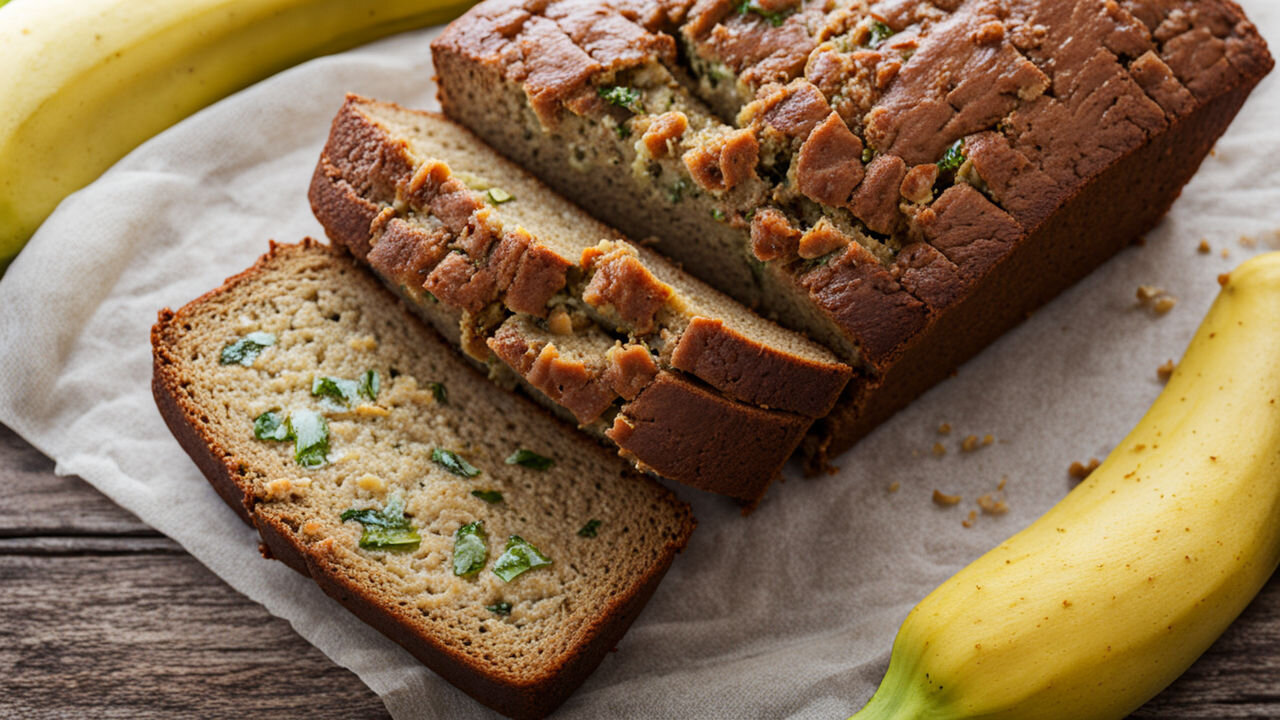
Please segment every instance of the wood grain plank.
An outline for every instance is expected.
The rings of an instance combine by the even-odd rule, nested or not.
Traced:
[[[0,718],[137,718],[170,717],[231,718],[389,718],[379,699],[350,672],[335,665],[280,620],[232,590],[190,556],[166,552],[125,555],[0,555],[0,669]]]
[[[0,538],[0,555],[20,555],[35,556],[58,555],[86,555],[151,554],[160,553],[186,555],[185,551],[175,542],[166,537],[154,537],[78,535],[74,536],[35,536]]]
[[[125,535],[159,537],[158,533],[76,477],[59,477],[53,474],[54,463],[8,428],[0,424],[0,488],[4,488],[4,502],[0,504],[0,537],[43,535]]]
[[[180,549],[78,478],[53,476],[53,463],[9,430],[0,425],[0,487],[6,488],[6,503],[0,503],[0,647],[0,718],[160,718],[175,717],[388,718],[379,700],[355,675],[335,665],[283,622],[232,589]],[[1278,575],[1210,650],[1172,686],[1132,716],[1135,720],[1221,718],[1280,718],[1280,579]]]

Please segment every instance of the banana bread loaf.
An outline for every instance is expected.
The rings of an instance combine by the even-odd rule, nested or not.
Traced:
[[[331,239],[371,266],[384,282],[479,361],[500,360],[583,426],[607,437],[639,465],[677,481],[754,503],[814,421],[831,410],[852,372],[827,349],[763,319],[646,248],[631,243],[558,196],[464,130],[441,117],[351,96],[339,113],[312,181],[312,207]],[[662,428],[668,417],[674,424],[696,406],[702,415],[676,430]]]
[[[598,0],[594,2],[485,0],[455,22],[432,44],[443,108],[456,119],[566,195],[633,237],[658,236],[657,248],[720,289],[830,346],[859,372],[832,413],[813,427],[804,447],[815,466],[841,451],[1003,332],[1158,222],[1273,60],[1255,29],[1231,0],[846,0],[824,3],[795,0]]]
[[[695,525],[688,508],[665,490],[528,401],[489,383],[434,334],[406,313],[375,279],[338,251],[308,242],[274,247],[255,266],[176,312],[164,310],[152,332],[155,400],[172,432],[224,499],[259,531],[269,553],[314,580],[330,595],[480,702],[513,717],[543,717],[563,701],[615,645],[643,607]]]

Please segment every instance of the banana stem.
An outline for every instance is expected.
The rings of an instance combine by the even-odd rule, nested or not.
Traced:
[[[921,720],[927,716],[918,696],[913,693],[904,692],[902,688],[887,687],[883,683],[863,709],[857,712],[850,720]]]

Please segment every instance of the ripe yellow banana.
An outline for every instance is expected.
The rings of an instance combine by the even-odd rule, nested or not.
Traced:
[[[398,31],[445,22],[464,11],[474,0],[13,0],[0,9],[0,134],[0,268],[12,258],[63,197],[90,182],[144,140],[208,104],[269,75],[317,55],[339,51]]]
[[[1181,674],[1235,619],[1276,568],[1280,555],[1280,252],[1252,259],[1233,271],[1165,389],[1135,429],[1087,479],[1044,516],[955,575],[913,609],[898,632],[885,680],[856,720],[948,718],[1102,720],[1125,717]]]

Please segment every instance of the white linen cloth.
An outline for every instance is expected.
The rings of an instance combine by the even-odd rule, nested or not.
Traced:
[[[1024,323],[838,460],[836,475],[802,480],[793,469],[748,519],[726,500],[675,486],[676,493],[693,503],[700,526],[649,605],[617,648],[558,713],[562,717],[846,717],[866,702],[884,670],[896,628],[913,605],[954,572],[1041,514],[1072,488],[1067,465],[1105,455],[1139,419],[1161,388],[1156,366],[1180,355],[1218,289],[1216,276],[1280,239],[1280,76],[1265,79],[1159,228]],[[0,420],[55,460],[57,473],[78,475],[181,545],[231,585],[279,616],[338,663],[353,670],[382,697],[394,717],[472,718],[493,716],[321,593],[310,581],[258,555],[256,535],[227,509],[167,431],[151,399],[149,330],[159,308],[181,306],[254,262],[272,237],[284,242],[323,234],[306,201],[308,178],[346,90],[419,108],[436,108],[428,43],[436,31],[420,31],[296,67],[204,110],[143,145],[87,188],[63,201],[0,282]],[[977,496],[994,490],[1004,477],[1010,512],[961,527]],[[1272,0],[1240,0],[1266,37],[1280,43],[1280,6]],[[1141,283],[1163,287],[1179,300],[1164,317],[1139,307],[1134,292]],[[995,444],[962,454],[959,443],[966,435],[993,436]],[[930,500],[934,488],[965,497],[959,506],[941,508]],[[949,450],[942,458],[930,453],[936,441]],[[943,421],[955,428],[947,437],[936,430]],[[1202,237],[1214,252],[1197,253]]]

